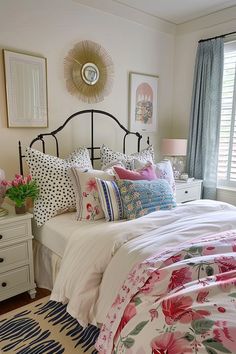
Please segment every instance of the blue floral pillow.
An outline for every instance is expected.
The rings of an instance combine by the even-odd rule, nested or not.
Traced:
[[[124,214],[125,218],[130,219],[135,219],[155,211],[160,210],[166,209],[170,209],[176,206],[176,202],[171,188],[169,184],[166,180],[160,179],[153,181],[145,181],[117,180],[116,182],[120,191],[121,198],[123,203],[124,210]]]

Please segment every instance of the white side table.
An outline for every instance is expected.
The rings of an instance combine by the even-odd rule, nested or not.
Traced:
[[[15,213],[12,207],[4,205],[4,207],[9,210],[9,214],[0,218],[0,301],[11,297],[21,293],[27,291],[32,299],[35,298],[36,292],[36,285],[34,281],[33,256],[32,249],[32,238],[33,240],[31,225],[31,219],[33,215],[29,213],[18,215]]]
[[[195,180],[187,182],[182,182],[176,181],[176,202],[178,203],[182,203],[191,201],[199,199],[201,199],[202,189],[202,180]]]

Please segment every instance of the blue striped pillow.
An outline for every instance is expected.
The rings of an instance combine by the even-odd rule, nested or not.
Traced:
[[[100,203],[104,213],[107,221],[113,221],[123,219],[123,206],[118,186],[116,184],[114,181],[107,181],[96,178],[96,182],[97,184]]]
[[[124,217],[128,219],[134,219],[158,210],[166,209],[170,209],[176,206],[175,198],[174,198],[172,190],[169,184],[165,179],[159,179],[154,181],[145,181],[117,180],[116,182],[119,188],[121,197],[123,203],[124,211]]]

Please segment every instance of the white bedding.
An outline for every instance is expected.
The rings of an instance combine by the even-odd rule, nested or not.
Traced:
[[[75,217],[76,213],[74,212],[69,212],[57,216],[47,221],[42,227],[38,227],[33,223],[33,233],[35,239],[54,253],[62,258],[68,241],[75,231],[77,232],[77,238],[81,230],[81,233],[88,232],[93,232],[92,230],[96,229],[98,223],[105,223],[104,219],[95,222],[91,222],[77,221]]]
[[[215,233],[236,228],[236,208],[224,203],[201,200],[183,204],[172,210],[155,212],[136,220],[110,223],[96,223],[96,228],[91,228],[91,232],[74,231],[68,242],[63,258],[61,266],[51,297],[54,301],[68,302],[67,311],[83,325],[90,323],[103,323],[105,316],[109,309],[119,288],[133,265],[158,251],[185,241],[194,237]]]

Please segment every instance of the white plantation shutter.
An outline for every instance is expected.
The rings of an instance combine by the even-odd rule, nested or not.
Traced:
[[[221,115],[220,136],[219,152],[218,169],[218,184],[226,186],[232,186],[236,187],[236,117],[235,119],[236,111],[236,42],[232,42],[230,43],[226,43],[224,47],[224,74],[223,78],[222,101]]]

